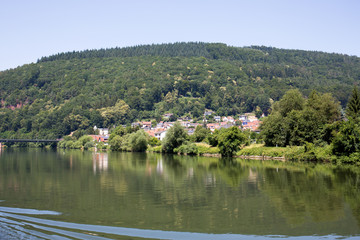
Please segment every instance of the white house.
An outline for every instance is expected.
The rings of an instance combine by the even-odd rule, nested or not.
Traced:
[[[109,129],[107,128],[98,128],[95,126],[93,127],[94,131],[98,130],[99,131],[99,135],[104,136],[110,135],[109,134]]]
[[[168,131],[158,131],[160,132],[155,132],[154,134],[156,138],[162,141],[165,137],[167,132]]]

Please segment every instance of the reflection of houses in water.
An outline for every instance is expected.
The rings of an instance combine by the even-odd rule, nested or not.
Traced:
[[[215,175],[214,175],[210,173],[208,173],[205,178],[205,185],[208,186],[215,186],[216,184],[216,179]]]
[[[250,169],[252,168],[249,168],[249,172],[248,181],[250,183],[255,183],[257,182],[257,178],[258,176],[257,172],[254,172]]]
[[[107,171],[108,167],[108,154],[106,153],[93,153],[93,170],[95,174],[98,168],[99,171]]]
[[[157,162],[156,170],[158,172],[156,173],[163,174],[164,169],[163,166],[163,160],[160,158]]]
[[[189,179],[193,178],[194,176],[194,169],[192,166],[190,169],[189,167],[188,174],[189,175],[187,175]]]

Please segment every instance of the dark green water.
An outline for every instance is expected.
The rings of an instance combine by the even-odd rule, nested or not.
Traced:
[[[49,151],[37,149],[5,149],[0,152],[0,220],[0,238],[16,239],[20,237],[24,239],[51,238],[56,235],[74,239],[102,239],[106,238],[131,239],[151,238],[166,239],[253,239],[275,238],[316,239],[321,236],[327,239],[343,238],[356,239],[360,238],[360,169],[355,167],[338,167],[322,165],[240,160],[225,162],[215,158],[174,156],[170,155],[121,153],[96,153],[88,151]],[[45,210],[49,212],[43,212],[34,210]]]

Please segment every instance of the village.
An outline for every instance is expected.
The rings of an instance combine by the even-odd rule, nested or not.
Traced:
[[[210,110],[204,111],[204,119],[200,122],[195,122],[189,117],[179,118],[174,121],[169,121],[173,114],[171,113],[167,113],[163,115],[163,120],[155,124],[151,121],[145,121],[133,122],[130,126],[134,128],[137,127],[144,130],[149,136],[154,137],[161,141],[165,138],[168,129],[172,127],[175,122],[179,122],[184,128],[188,135],[192,135],[194,132],[197,126],[202,126],[208,128],[212,133],[217,129],[225,128],[229,128],[233,126],[238,126],[242,131],[248,130],[259,133],[259,128],[261,121],[256,117],[254,113],[245,113],[237,117],[231,116],[216,116],[215,112]],[[93,135],[89,135],[97,142],[102,142],[107,143],[109,138],[110,132],[109,128],[97,128],[95,125],[94,131],[99,134]]]

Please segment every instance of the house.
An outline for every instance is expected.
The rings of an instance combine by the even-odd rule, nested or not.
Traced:
[[[247,121],[248,120],[246,115],[240,115],[239,118],[239,120],[243,122],[243,121]]]
[[[219,116],[214,116],[214,120],[217,122],[220,122],[221,121],[221,117]]]
[[[184,130],[187,131],[188,136],[189,135],[193,135],[195,131],[195,129],[193,128],[188,128]]]
[[[191,122],[187,121],[182,121],[180,122],[181,126],[182,126],[186,128],[190,127],[191,126]]]
[[[107,143],[109,138],[108,136],[96,135],[90,135],[88,136],[92,137],[95,142],[102,142]]]
[[[245,123],[244,125],[244,121],[242,126],[244,130],[247,130],[248,129],[255,132],[259,132],[259,128],[261,123],[261,121],[257,121],[259,120],[255,121],[249,121],[245,122],[246,124]]]
[[[215,123],[210,123],[205,126],[209,129],[211,130],[209,131],[213,131],[212,132],[216,130],[214,129],[218,129],[220,127],[219,124]]]
[[[167,130],[163,130],[165,131],[159,131],[155,132],[155,137],[160,140],[162,141],[165,137],[166,136]]]
[[[140,127],[140,123],[138,122],[133,122],[132,124],[131,122],[131,127],[134,128],[138,126]]]
[[[170,119],[171,115],[172,116],[174,115],[171,113],[166,113],[162,116],[166,119]]]
[[[215,112],[211,110],[205,110],[204,114],[205,116],[209,116],[215,114]]]
[[[147,122],[143,121],[145,122],[141,122],[142,127],[140,127],[144,129],[145,128],[151,129],[152,125],[151,122]]]
[[[232,123],[228,122],[221,122],[220,125],[219,129],[220,128],[226,128],[226,129],[231,127],[234,125]]]
[[[222,122],[228,122],[228,118],[226,117],[222,117]]]
[[[228,122],[233,123],[235,122],[234,118],[230,116],[227,117]]]
[[[258,121],[258,118],[256,116],[252,115],[250,116],[248,116],[248,120],[251,122]]]
[[[99,134],[100,135],[104,136],[109,135],[109,129],[107,128],[97,128],[95,125],[94,128],[93,128],[96,133],[97,129]]]

